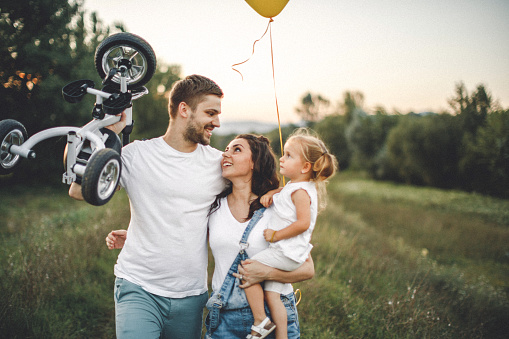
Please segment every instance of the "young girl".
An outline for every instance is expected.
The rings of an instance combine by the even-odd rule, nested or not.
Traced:
[[[307,258],[312,248],[310,241],[317,217],[318,211],[325,207],[325,188],[326,180],[335,174],[337,167],[337,161],[334,155],[330,154],[322,141],[309,133],[307,129],[299,129],[288,139],[284,147],[284,153],[280,160],[280,173],[291,180],[284,187],[271,191],[262,197],[261,202],[266,208],[273,203],[274,213],[269,228],[264,230],[264,237],[270,244],[269,248],[258,253],[252,258],[266,265],[286,271],[292,271],[299,267]],[[260,284],[254,285],[245,289],[246,295],[255,320],[251,334],[246,338],[264,338],[275,329],[277,339],[287,338],[287,314],[280,297],[284,284],[267,280],[264,284],[265,294]],[[274,323],[266,316],[264,305],[266,299]]]

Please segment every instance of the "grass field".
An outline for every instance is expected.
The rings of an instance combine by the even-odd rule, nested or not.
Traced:
[[[509,332],[509,201],[460,192],[398,185],[368,180],[356,174],[342,173],[329,184],[329,207],[320,215],[313,237],[316,276],[311,280],[294,285],[302,291],[302,300],[298,307],[303,338],[505,338]],[[104,207],[93,207],[67,198],[65,185],[55,189],[0,189],[0,282],[2,290],[0,297],[0,338],[114,338],[113,266],[119,251],[107,251],[103,238],[112,229],[126,227],[129,219],[127,200],[123,193],[119,193]]]

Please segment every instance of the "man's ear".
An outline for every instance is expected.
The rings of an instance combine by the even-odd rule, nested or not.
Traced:
[[[180,102],[180,103],[178,107],[178,114],[182,117],[186,118],[189,116],[190,108],[185,102]]]

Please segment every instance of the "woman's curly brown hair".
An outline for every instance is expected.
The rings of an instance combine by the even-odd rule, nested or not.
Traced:
[[[260,198],[269,191],[279,187],[279,178],[276,169],[277,166],[276,157],[270,146],[270,142],[265,136],[250,134],[240,134],[234,138],[237,139],[244,139],[248,142],[252,155],[252,159],[254,166],[253,170],[251,192],[257,196],[257,199],[251,202],[248,216],[246,220],[250,220],[255,211],[263,207],[260,201]],[[209,215],[216,211],[220,206],[220,200],[224,197],[228,196],[232,191],[232,183],[229,182],[226,189],[217,196],[209,211]]]

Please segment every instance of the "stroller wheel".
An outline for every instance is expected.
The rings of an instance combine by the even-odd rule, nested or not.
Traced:
[[[85,200],[92,205],[99,206],[106,204],[111,199],[114,194],[120,178],[121,172],[121,162],[119,153],[112,149],[107,148],[94,152],[91,156],[87,164],[82,181],[82,193]]]

